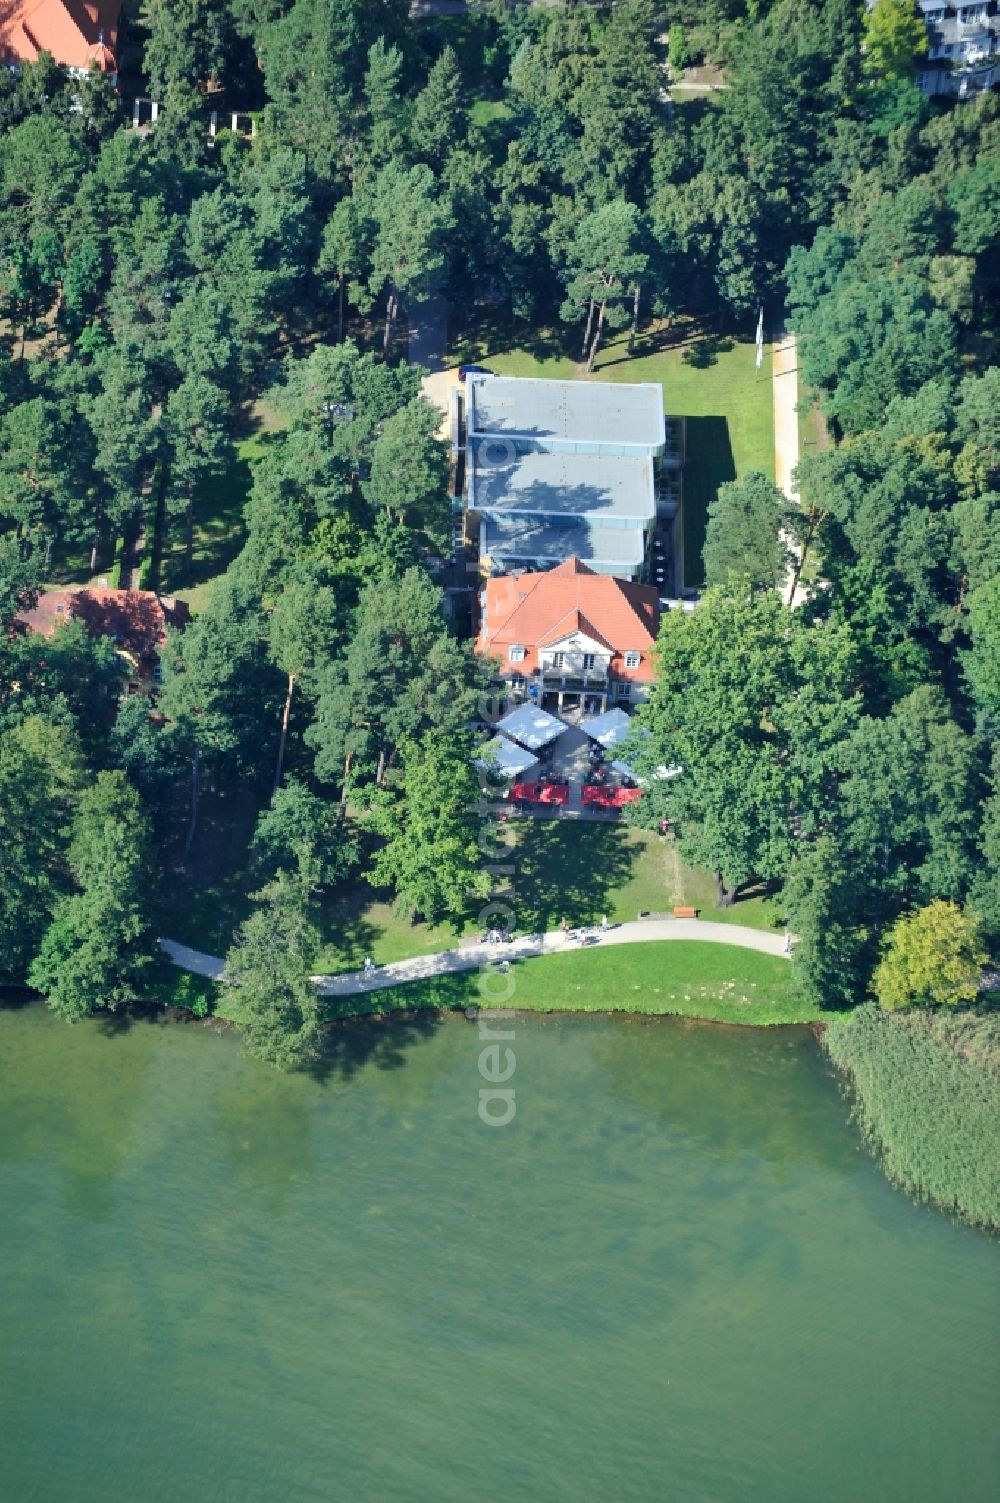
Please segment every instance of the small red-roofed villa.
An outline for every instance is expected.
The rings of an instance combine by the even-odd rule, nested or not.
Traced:
[[[597,573],[574,556],[550,571],[488,578],[480,598],[481,619],[475,646],[478,654],[495,659],[500,678],[510,685],[514,699],[530,698],[545,709],[559,710],[582,707],[593,714],[612,706],[630,707],[644,699],[655,674],[651,652],[657,632],[659,610],[657,589]]]
[[[114,640],[116,649],[131,671],[130,682],[157,679],[160,646],[165,641],[167,626],[183,627],[191,619],[185,601],[161,596],[152,591],[99,588],[64,588],[42,592],[34,608],[16,617],[18,627],[50,638],[65,622],[80,621],[89,636],[108,636]]]
[[[122,0],[0,0],[0,63],[10,67],[36,62],[43,52],[49,53],[56,62],[79,74],[85,74],[94,66],[114,79],[118,76],[116,55]]]

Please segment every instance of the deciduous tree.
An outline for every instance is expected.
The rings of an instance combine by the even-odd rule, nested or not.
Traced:
[[[311,917],[310,883],[301,873],[281,872],[255,896],[256,910],[243,924],[226,958],[224,990],[218,1013],[240,1028],[247,1051],[285,1070],[307,1064],[317,1053],[321,1028],[320,1000],[311,979],[320,949],[320,938]]]
[[[657,678],[647,703],[640,708],[623,756],[647,784],[636,817],[650,827],[665,819],[673,821],[683,858],[715,872],[719,904],[732,903],[741,887],[753,877],[776,881],[784,876],[799,839],[819,832],[829,816],[834,791],[838,744],[855,721],[859,703],[852,692],[853,656],[845,631],[808,627],[795,612],[789,617],[776,594],[740,598],[712,589],[693,613],[670,611],[663,619],[656,648]]]
[[[348,833],[336,809],[313,793],[300,781],[290,778],[275,793],[270,804],[261,814],[256,824],[252,845],[259,861],[273,873],[278,869],[299,870],[324,885],[340,880],[351,870],[358,857],[357,843]]]
[[[788,504],[782,492],[761,473],[750,472],[739,480],[722,484],[709,506],[708,522],[703,554],[706,581],[709,585],[724,584],[731,574],[746,579],[752,592],[782,588],[792,560],[785,532]]]
[[[148,832],[137,793],[122,772],[101,772],[93,786],[82,791],[74,820],[68,862],[79,890],[59,902],[28,975],[29,984],[44,995],[51,1009],[73,1022],[102,1009],[112,1010],[140,998],[140,977],[151,961],[153,945],[147,914],[150,888],[146,849]]]
[[[405,749],[401,799],[376,792],[372,810],[373,826],[386,840],[376,855],[372,875],[376,883],[394,888],[401,907],[432,922],[443,915],[458,916],[466,912],[471,900],[488,895],[492,880],[484,868],[479,842],[480,822],[476,813],[479,791],[467,738],[445,738],[431,731]]]
[[[884,1010],[893,1011],[918,1003],[955,1006],[974,1002],[978,992],[980,975],[987,956],[980,944],[975,920],[953,903],[936,900],[920,910],[900,917],[887,936],[882,958],[873,978],[873,991]]]
[[[923,20],[912,0],[874,0],[874,4],[866,11],[863,22],[866,53],[870,69],[878,77],[884,79],[907,78],[911,75],[917,57],[925,54],[927,49],[927,35]]]
[[[0,735],[0,971],[9,982],[22,983],[55,905],[68,886],[65,858],[66,831],[86,775],[80,743],[70,726],[38,716],[30,716]]]
[[[373,448],[370,479],[365,489],[369,502],[396,522],[404,522],[413,529],[423,531],[439,550],[448,545],[451,523],[451,512],[448,484],[449,463],[445,445],[438,435],[440,416],[437,408],[421,398],[412,400],[387,419]]]

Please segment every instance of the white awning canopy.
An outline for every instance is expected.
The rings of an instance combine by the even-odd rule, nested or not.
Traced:
[[[625,736],[631,724],[630,718],[626,712],[619,708],[614,708],[602,714],[581,720],[580,727],[590,738],[607,749]]]
[[[505,715],[497,724],[498,731],[514,739],[523,747],[536,751],[557,739],[567,728],[562,721],[534,705],[525,703]]]
[[[657,781],[674,778],[679,775],[683,770],[681,766],[671,766],[659,765],[653,775],[653,780]],[[647,780],[639,778],[628,764],[620,761],[613,761],[611,765],[613,770],[641,785]]]
[[[475,765],[485,770],[496,770],[502,778],[513,778],[523,773],[536,764],[536,758],[534,754],[519,746],[505,736],[500,735],[484,745],[475,760]]]

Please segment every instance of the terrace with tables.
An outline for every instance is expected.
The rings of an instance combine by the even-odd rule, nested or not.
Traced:
[[[617,819],[626,805],[642,797],[641,788],[627,764],[614,760],[610,749],[628,732],[630,716],[618,709],[571,724],[533,704],[520,704],[496,722],[496,735],[478,751],[477,767],[509,784],[502,796],[514,812],[596,819]]]

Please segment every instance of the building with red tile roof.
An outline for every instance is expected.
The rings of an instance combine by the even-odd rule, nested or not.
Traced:
[[[0,64],[34,63],[46,51],[59,63],[75,71],[86,73],[94,64],[103,72],[115,75],[117,71],[116,53],[122,0],[0,0]]]
[[[146,591],[97,588],[49,590],[41,594],[35,607],[16,618],[24,629],[49,637],[64,623],[79,619],[90,636],[110,636],[114,639],[118,650],[140,676],[152,677],[158,662],[158,650],[165,639],[167,626],[184,626],[190,618],[185,602]]]
[[[496,659],[500,676],[519,694],[531,697],[546,708],[567,708],[582,701],[596,711],[613,704],[629,705],[643,699],[654,676],[651,651],[657,632],[659,610],[657,589],[597,573],[574,557],[549,571],[489,578],[480,597],[481,621],[475,645],[478,654]]]

